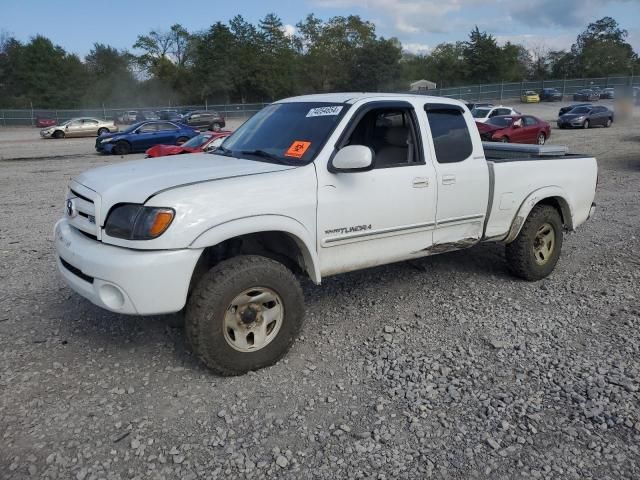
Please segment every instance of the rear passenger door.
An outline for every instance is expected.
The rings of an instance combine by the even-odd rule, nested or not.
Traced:
[[[461,242],[473,243],[481,238],[487,209],[489,190],[489,173],[479,135],[471,135],[468,127],[474,125],[470,114],[457,105],[431,103],[425,105],[424,109],[427,119],[429,131],[429,138],[425,139],[425,148],[431,148],[431,157],[435,159],[438,194],[436,214],[436,227],[433,240],[434,246],[455,244],[450,248],[457,248]]]
[[[522,143],[533,144],[537,143],[537,137],[539,129],[539,125],[537,120],[533,117],[529,116],[522,117],[523,123],[523,139]]]
[[[154,140],[154,145],[161,144],[175,144],[177,139],[178,127],[173,124],[169,122],[163,122],[157,124],[157,132],[156,137]]]

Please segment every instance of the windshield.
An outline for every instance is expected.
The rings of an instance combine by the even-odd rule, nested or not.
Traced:
[[[491,109],[483,108],[474,108],[471,112],[472,116],[475,118],[482,118],[486,117],[489,113]]]
[[[234,132],[216,152],[242,158],[294,165],[303,165],[311,162],[322,147],[337,124],[350,106],[342,103],[314,102],[290,102],[271,104],[261,110]]]
[[[513,121],[513,117],[504,117],[499,116],[491,118],[485,123],[501,127],[507,127],[511,125]]]
[[[206,143],[213,135],[209,133],[203,133],[194,137],[181,146],[191,148],[196,148],[200,147]]]
[[[588,107],[577,107],[573,109],[568,113],[575,114],[580,114],[589,113],[591,109]]]

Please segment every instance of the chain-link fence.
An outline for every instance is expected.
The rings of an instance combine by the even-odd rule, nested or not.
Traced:
[[[107,107],[79,109],[41,109],[36,107],[28,109],[0,109],[0,126],[35,126],[37,118],[54,120],[59,123],[78,117],[89,117],[107,120],[121,121],[123,115],[129,112],[141,112],[145,117],[154,118],[150,113],[156,113],[168,110],[182,114],[192,111],[205,110],[218,112],[228,119],[243,119],[251,116],[264,107],[267,103],[257,103],[253,104],[200,105],[173,106],[165,107],[131,108],[113,108]]]
[[[415,93],[459,99],[468,102],[509,100],[519,98],[524,91],[533,90],[539,92],[545,88],[556,88],[562,93],[565,100],[571,100],[574,93],[583,89],[593,87],[607,88],[612,87],[618,91],[640,86],[640,76],[612,76],[608,77],[535,81],[509,82],[435,89],[410,93]],[[116,120],[129,111],[146,112],[158,112],[164,110],[178,111],[180,113],[197,110],[207,110],[219,112],[227,119],[246,119],[264,107],[267,103],[252,103],[254,104],[196,105],[138,108],[114,108],[108,107],[80,109],[41,109],[36,107],[29,109],[0,109],[0,126],[35,126],[37,117],[54,120],[58,123],[77,117],[91,117],[109,120]]]
[[[519,98],[523,92],[531,90],[540,92],[545,88],[554,88],[562,92],[564,100],[571,100],[573,95],[580,90],[593,87],[621,89],[635,86],[640,88],[640,76],[614,76],[610,77],[532,81],[514,82],[505,82],[490,84],[435,89],[417,92],[428,95],[440,96],[462,100],[467,102],[492,101]]]

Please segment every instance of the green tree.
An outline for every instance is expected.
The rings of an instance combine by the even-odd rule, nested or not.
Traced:
[[[493,36],[485,32],[480,32],[477,26],[470,32],[469,39],[464,46],[464,56],[468,71],[468,80],[474,83],[488,83],[501,80],[502,75],[501,54],[500,48]]]
[[[571,53],[575,57],[578,68],[583,76],[591,77],[630,73],[632,66],[638,58],[631,45],[627,42],[628,32],[620,27],[616,20],[610,17],[605,17],[589,25],[577,38],[576,42],[571,48]]]

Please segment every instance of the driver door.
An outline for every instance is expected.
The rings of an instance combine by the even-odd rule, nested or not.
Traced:
[[[425,255],[432,242],[436,208],[435,172],[432,165],[425,162],[422,144],[422,133],[413,106],[407,102],[381,102],[370,102],[357,110],[336,146],[337,150],[349,145],[365,145],[373,151],[373,167],[367,171],[345,172],[331,172],[327,166],[318,165],[318,188],[317,237],[321,274],[327,275],[359,269]]]

